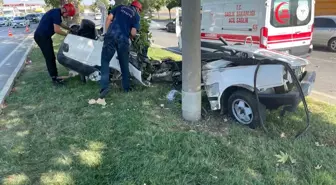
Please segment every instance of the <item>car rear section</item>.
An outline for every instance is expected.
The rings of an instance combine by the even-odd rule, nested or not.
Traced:
[[[314,17],[314,0],[275,0],[266,5],[269,7],[266,12],[266,19],[265,26],[260,29],[260,47],[269,49],[274,50],[282,51],[292,55],[303,57],[308,57],[312,51],[312,37]]]

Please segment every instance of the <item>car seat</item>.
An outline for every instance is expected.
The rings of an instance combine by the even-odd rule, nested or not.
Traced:
[[[95,39],[96,41],[97,37],[97,31],[95,27],[95,23],[92,21],[87,19],[83,19],[81,22],[80,28],[79,28],[78,32],[78,36],[80,36],[91,39]]]

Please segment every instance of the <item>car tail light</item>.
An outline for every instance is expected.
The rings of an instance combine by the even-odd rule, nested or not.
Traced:
[[[260,30],[260,48],[265,48],[265,49],[267,48],[268,32],[268,28],[264,27],[263,26]]]

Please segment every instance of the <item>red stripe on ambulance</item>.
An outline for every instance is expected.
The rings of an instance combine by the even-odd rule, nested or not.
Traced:
[[[260,44],[260,47],[265,48],[267,44],[274,44],[291,42],[300,41],[310,40],[312,35],[312,32],[305,32],[294,34],[290,34],[276,35],[268,36],[268,30],[267,28],[263,28],[260,33],[261,37],[257,36],[252,36],[253,43],[256,44]],[[219,34],[205,33],[201,33],[201,39],[210,40],[219,40],[220,37],[222,37],[226,40],[232,42],[244,42],[247,37],[249,37],[249,35],[245,35],[227,34]],[[251,41],[247,39],[247,43],[251,43]]]

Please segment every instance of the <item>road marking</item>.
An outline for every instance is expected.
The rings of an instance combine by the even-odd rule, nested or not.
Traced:
[[[22,46],[23,46],[24,42],[29,39],[31,38],[29,34],[14,50],[8,55],[7,56],[7,57],[0,62],[0,66],[1,68],[3,64],[4,65],[13,54]]]

